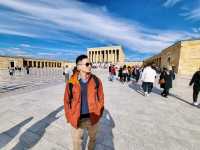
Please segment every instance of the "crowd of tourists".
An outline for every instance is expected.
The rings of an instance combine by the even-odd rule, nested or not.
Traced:
[[[11,77],[15,75],[16,71],[17,72],[21,73],[24,69],[26,73],[28,76],[30,72],[30,67],[28,66],[24,67],[24,68],[16,66],[17,67],[8,67],[8,70],[9,74]]]
[[[144,97],[149,96],[152,92],[153,87],[158,83],[161,89],[163,89],[161,93],[161,96],[168,98],[170,89],[173,88],[173,80],[175,80],[176,75],[174,69],[170,66],[166,66],[162,68],[160,68],[154,64],[143,66],[136,65],[132,66],[122,65],[124,66],[119,66],[112,64],[108,65],[104,65],[101,67],[99,67],[103,65],[94,65],[96,66],[94,67],[91,64],[91,68],[105,68],[103,69],[108,68],[109,74],[108,80],[112,82],[116,80],[123,84],[126,83],[138,84],[142,90]],[[200,69],[199,67],[199,71],[195,72],[189,84],[189,86],[193,85],[193,105],[197,106],[198,102],[197,101],[200,90]],[[76,68],[72,69],[67,66],[66,66],[63,71],[63,75],[65,75],[65,82],[68,81]],[[140,84],[139,82],[141,82],[141,86]]]
[[[118,80],[122,83],[129,82],[136,84],[140,81],[142,82],[141,87],[144,96],[148,96],[151,94],[153,87],[157,81],[160,86],[160,88],[164,90],[161,92],[161,96],[168,98],[170,89],[173,87],[173,80],[175,80],[175,72],[172,67],[173,66],[168,66],[161,68],[160,68],[154,64],[149,65],[145,66],[126,66],[126,65],[119,67],[119,68],[112,64],[109,67],[109,80],[113,82],[114,80]],[[200,92],[200,69],[196,72],[195,72],[189,84],[190,86],[193,85],[193,105],[197,106],[198,104],[197,100],[199,92]]]
[[[110,65],[109,68],[109,79],[110,81],[114,81],[115,79],[119,79],[120,82],[123,83],[131,81],[131,79],[135,78],[134,79],[136,80],[137,83],[139,79],[142,70],[143,69],[138,66],[131,66],[133,67],[128,66],[128,67],[125,65],[122,67],[117,68],[115,65]]]

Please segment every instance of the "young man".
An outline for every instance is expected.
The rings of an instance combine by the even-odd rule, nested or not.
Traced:
[[[88,130],[89,139],[88,150],[93,150],[95,145],[96,135],[98,128],[98,123],[102,115],[104,108],[104,96],[102,84],[101,80],[91,73],[91,64],[89,61],[88,57],[85,55],[81,55],[77,57],[76,62],[77,69],[73,74],[68,82],[67,82],[65,91],[64,100],[64,104],[65,114],[67,121],[71,124],[72,128],[73,148],[75,150],[82,150],[82,141],[83,137],[84,129]]]
[[[197,106],[198,104],[197,100],[199,92],[200,92],[200,69],[199,67],[199,71],[195,72],[189,84],[191,86],[193,83],[193,105]]]

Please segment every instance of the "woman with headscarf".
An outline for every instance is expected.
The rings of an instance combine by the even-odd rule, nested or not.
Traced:
[[[169,67],[165,67],[164,66],[163,71],[160,76],[159,83],[160,83],[160,87],[164,89],[162,93],[161,94],[162,96],[167,98],[169,94],[169,91],[172,87],[172,83],[175,78],[175,76],[174,71],[173,71],[171,66],[167,66]]]

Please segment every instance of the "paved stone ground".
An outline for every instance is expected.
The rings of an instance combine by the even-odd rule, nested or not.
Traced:
[[[62,69],[58,69],[54,68],[50,69],[44,68],[37,69],[33,68],[35,69],[30,69],[30,73],[31,74],[27,75],[25,70],[21,71],[22,72],[16,71],[13,77],[8,75],[8,70],[0,70],[0,97],[4,97],[10,95],[18,94],[21,93],[25,93],[25,92],[34,90],[39,88],[43,88],[46,86],[58,84],[62,82],[63,82],[63,80]]]
[[[160,96],[160,90],[157,86],[149,97],[142,97],[140,90],[139,85],[128,83],[122,84],[117,81],[113,82],[109,82],[107,79],[107,72],[103,70],[100,70],[95,72],[103,81],[105,96],[105,104],[106,108],[102,119],[101,119],[99,132],[97,136],[96,150],[167,150],[199,150],[200,145],[199,141],[200,137],[200,109],[191,105],[192,88],[188,86],[189,78],[178,77],[174,84],[175,88],[171,91],[172,95],[167,99]],[[65,121],[63,109],[63,103],[64,83],[60,83],[58,84],[47,84],[48,86],[32,91],[25,91],[24,94],[16,92],[13,96],[11,94],[0,98],[0,149],[7,150],[13,149],[14,150],[30,149],[37,150],[68,150],[72,149],[72,143],[70,133],[70,126]],[[83,141],[86,141],[87,137],[86,135]]]

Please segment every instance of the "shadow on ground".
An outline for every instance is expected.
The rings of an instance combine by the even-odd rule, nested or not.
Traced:
[[[131,83],[127,86],[130,86],[128,87],[134,90],[142,95],[144,95],[143,92],[142,85],[137,83]],[[152,90],[152,93],[154,93],[158,95],[161,95],[162,91],[162,90],[154,86]]]
[[[61,117],[56,117],[56,116],[59,112],[63,110],[63,106],[61,106],[54,111],[49,114],[44,118],[35,123],[23,133],[22,134],[19,139],[19,141],[12,149],[12,150],[29,149],[31,148],[38,143],[43,136],[45,132],[47,127],[49,126],[55,121]]]
[[[21,122],[15,126],[4,132],[0,133],[0,137],[4,138],[3,137],[3,135],[5,135],[9,137],[8,140],[4,140],[6,141],[0,144],[0,149],[1,149],[7,145],[11,140],[15,138],[20,131],[21,128],[30,122],[33,118],[34,117],[31,117]],[[2,138],[1,141],[3,140]]]
[[[116,149],[114,147],[113,139],[113,137],[114,139],[112,130],[115,126],[115,124],[113,119],[111,115],[107,109],[105,109],[102,117],[100,121],[99,129],[97,135],[96,139],[96,143],[95,150],[112,150]],[[89,138],[86,130],[84,131],[83,144],[83,150],[86,150],[88,139]]]
[[[181,96],[171,93],[168,95],[170,96],[181,102],[182,102],[191,106],[194,106],[192,103],[187,100],[186,100],[182,98],[181,97]],[[157,95],[161,95],[162,90],[156,87],[154,87],[153,92],[159,94]],[[197,106],[197,108],[200,108],[200,106]]]
[[[183,102],[194,107],[194,105],[186,100],[174,94],[170,93],[170,97],[171,96],[182,102]],[[197,106],[196,107],[196,108],[200,108],[200,105],[199,105]]]
[[[128,87],[134,90],[138,93],[142,95],[144,95],[143,92],[141,85],[135,82],[131,83],[130,84],[129,82]]]
[[[131,83],[127,86],[130,86],[128,87],[134,90],[138,93],[142,95],[144,95],[143,92],[143,91],[140,84],[135,83]],[[176,99],[181,102],[183,102],[189,105],[194,107],[194,105],[187,100],[184,99],[179,96],[172,93],[171,93],[168,95]],[[153,87],[152,92],[153,93],[154,93],[161,96],[162,90],[162,89],[155,87]],[[200,108],[200,105],[198,105],[197,108]]]

